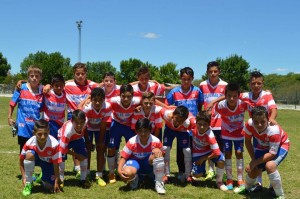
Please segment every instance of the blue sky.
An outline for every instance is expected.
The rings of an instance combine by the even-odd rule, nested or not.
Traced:
[[[77,0],[49,1],[32,0],[28,1],[0,0],[0,17],[1,21],[0,34],[0,51],[12,66],[12,73],[20,72],[20,64],[27,55],[41,51],[49,53],[60,51],[64,57],[70,57],[72,65],[78,61],[78,40],[79,36],[76,21],[82,20],[82,44],[81,58],[82,62],[110,61],[118,69],[121,60],[133,58],[159,66],[170,62],[177,63],[177,69],[189,66],[195,70],[195,78],[200,78],[205,72],[207,62],[214,60],[219,57],[224,59],[229,56],[235,54],[242,56],[250,64],[251,69],[256,68],[265,74],[275,73],[284,74],[291,72],[300,73],[300,69],[298,60],[300,53],[300,1],[296,0],[282,1],[266,0],[262,1],[256,0],[249,1],[241,0],[193,0],[189,1],[169,0],[154,0],[150,1],[136,0],[95,0],[81,1]]]

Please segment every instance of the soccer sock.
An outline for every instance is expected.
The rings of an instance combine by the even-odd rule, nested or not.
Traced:
[[[109,173],[114,173],[115,165],[115,160],[116,156],[109,157],[108,155],[107,159],[109,171]]]
[[[283,196],[284,194],[281,181],[281,177],[277,169],[276,171],[270,174],[268,174],[270,181],[271,184],[275,192],[276,196]]]
[[[78,166],[74,166],[74,170],[77,172],[80,171],[80,165],[76,165]]]
[[[119,157],[120,159],[120,153],[119,149],[115,149],[118,151],[116,151],[115,160],[115,167],[117,168]]]
[[[262,186],[262,173],[257,177],[256,181],[260,183]]]
[[[168,175],[166,176],[170,175],[170,150],[171,150],[169,146],[167,146],[165,150],[165,154],[164,158],[165,164],[165,175]]]
[[[218,184],[219,183],[223,183],[224,167],[223,169],[216,167],[216,174],[217,172],[216,177],[216,183]]]
[[[84,160],[80,162],[80,173],[81,175],[80,176],[81,180],[86,180],[87,172],[87,166],[88,164],[87,159],[84,159]]]
[[[232,172],[232,159],[225,159],[225,168],[226,172],[227,180],[232,180],[233,179]]]
[[[164,174],[164,169],[165,165],[164,158],[162,157],[158,158],[155,158],[153,161],[153,170],[155,177],[155,181],[162,182],[162,181]]]
[[[185,176],[186,178],[190,176],[191,176],[192,164],[192,160],[191,149],[189,148],[184,148],[183,151],[184,156],[185,170]]]
[[[96,172],[96,177],[102,178],[103,177],[103,173],[101,172]]]
[[[256,179],[254,177],[254,179],[249,177],[249,176],[247,173],[245,180],[245,188],[248,190],[252,189],[251,188],[254,184]]]
[[[237,175],[237,179],[239,180],[243,180],[244,163],[244,159],[237,159],[236,161]]]
[[[209,172],[214,172],[215,164],[213,161],[209,160],[208,162]]]
[[[60,164],[59,162],[59,172],[60,180],[63,181],[64,181],[64,174],[65,166],[65,162],[61,162]]]
[[[35,162],[35,161],[26,160],[25,158],[24,163],[25,175],[26,179],[26,183],[32,183],[32,175],[34,170]]]

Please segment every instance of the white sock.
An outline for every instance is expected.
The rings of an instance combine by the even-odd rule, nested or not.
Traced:
[[[232,180],[233,179],[232,172],[232,159],[225,159],[225,167],[227,178],[227,180]]]
[[[254,184],[256,179],[254,177],[254,179],[249,177],[249,176],[247,173],[245,180],[245,188],[248,190],[252,189],[251,188]]]
[[[86,180],[87,172],[87,166],[88,164],[87,159],[84,159],[84,160],[80,162],[80,173],[81,175],[80,176],[81,180]]]
[[[277,169],[276,171],[270,174],[268,174],[270,181],[271,184],[275,192],[276,196],[283,196],[284,194],[281,181],[281,177]]]
[[[211,172],[214,172],[215,164],[213,161],[209,160],[208,163],[208,168],[210,169],[207,169]]]
[[[74,166],[74,170],[77,172],[80,171],[80,165],[76,165],[78,166]]]
[[[244,159],[237,159],[236,161],[237,175],[237,179],[239,180],[243,180],[244,165]]]
[[[262,173],[257,177],[256,181],[260,183],[262,186]]]
[[[165,165],[164,158],[162,157],[158,158],[155,158],[153,161],[153,170],[155,177],[155,181],[162,182],[162,179],[164,175],[164,169]]]
[[[184,156],[185,170],[185,174],[186,178],[190,176],[191,176],[192,164],[192,158],[191,149],[189,148],[184,148],[183,151]]]
[[[25,158],[24,162],[24,166],[26,181],[26,183],[32,183],[32,176],[34,169],[35,165],[35,161],[26,160]]]
[[[216,177],[216,181],[217,185],[218,183],[222,183],[223,181],[224,169],[225,171],[224,167],[223,169],[216,167],[216,174],[217,172]]]
[[[103,173],[101,172],[96,172],[96,177],[102,178],[103,177]]]
[[[115,167],[115,157],[117,156],[113,156],[111,157],[107,157],[108,166],[109,170],[109,173],[114,173]]]
[[[60,164],[59,162],[59,172],[60,180],[63,181],[64,181],[64,174],[65,166],[65,162],[61,162]]]
[[[172,149],[168,146],[166,146],[164,159],[165,163],[165,175],[168,175],[166,176],[170,175],[170,151]]]

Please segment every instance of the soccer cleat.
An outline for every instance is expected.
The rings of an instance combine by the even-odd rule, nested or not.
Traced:
[[[215,172],[213,171],[209,171],[206,176],[205,179],[206,180],[212,180],[215,176]]]
[[[247,192],[247,191],[244,185],[242,185],[240,186],[235,188],[234,191],[235,194],[243,194]]]
[[[260,182],[259,182],[253,186],[250,190],[252,192],[258,192],[263,190],[263,188]]]
[[[238,180],[238,186],[244,186],[245,184],[243,180]]]
[[[164,177],[163,175],[163,181],[165,184],[169,182],[169,176],[165,175]]]
[[[29,196],[31,194],[32,188],[32,184],[30,183],[26,183],[26,186],[25,184],[24,188],[22,192],[23,196]]]
[[[164,185],[164,183],[162,182],[156,181],[155,184],[155,189],[158,194],[165,194],[166,192]]]
[[[187,184],[188,183],[192,183],[193,179],[191,176],[188,176],[186,179]]]
[[[36,178],[35,182],[41,184],[42,184],[42,172],[40,172],[40,173]]]
[[[285,199],[285,196],[276,196],[275,199]]]
[[[233,180],[228,180],[226,181],[226,185],[228,189],[229,190],[233,190]]]
[[[225,186],[222,182],[218,182],[220,183],[217,183],[217,187],[221,190],[224,191],[228,191],[228,189],[226,185]]]
[[[87,180],[81,180],[80,182],[80,186],[85,189],[89,189],[91,186],[91,182]]]
[[[63,189],[64,187],[64,181],[60,180],[59,181],[59,185],[60,189]]]
[[[177,178],[179,181],[184,182],[185,180],[185,174],[181,172],[179,172],[177,176]]]
[[[75,177],[76,179],[80,179],[81,175],[80,171],[81,170],[77,171]]]
[[[130,186],[131,190],[134,190],[138,188],[139,182],[139,178],[137,174],[134,179],[131,181],[130,182]]]
[[[269,193],[274,197],[276,197],[276,195],[273,187],[271,187],[273,186],[269,187]]]
[[[106,186],[106,182],[100,177],[96,177],[96,180],[98,185],[103,187]]]
[[[114,173],[109,173],[109,183],[111,184],[116,183],[116,178]]]

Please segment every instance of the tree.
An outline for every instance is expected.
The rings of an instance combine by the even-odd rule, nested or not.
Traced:
[[[103,75],[107,72],[114,72],[112,73],[116,74],[116,68],[112,66],[110,61],[106,61],[108,62],[87,62],[88,78],[89,79],[96,82],[102,82]]]
[[[47,54],[48,53],[41,51],[36,52],[38,53],[33,54],[29,54],[29,56],[25,58],[21,64],[21,73],[26,75],[27,71],[27,70],[30,65],[38,65],[42,70],[42,79],[41,84],[46,84],[51,83],[52,77],[52,75],[57,74],[55,73],[62,74],[66,80],[73,78],[72,67],[71,69],[70,63],[70,59],[68,58],[64,58],[61,54],[60,52],[56,52]]]
[[[136,76],[138,69],[144,65],[145,64],[141,61],[137,59],[130,58],[129,60],[122,60],[120,64],[120,71],[117,76],[117,80],[120,84],[125,83],[129,83],[135,81],[136,81]]]
[[[159,77],[156,78],[158,78],[160,82],[167,83],[171,83],[175,84],[180,83],[179,75],[179,71],[175,69],[177,65],[174,63],[170,62],[166,64],[159,67]]]
[[[8,63],[6,58],[5,58],[1,52],[0,53],[0,83],[4,83],[5,78],[7,77],[8,73],[11,68],[10,64]]]

